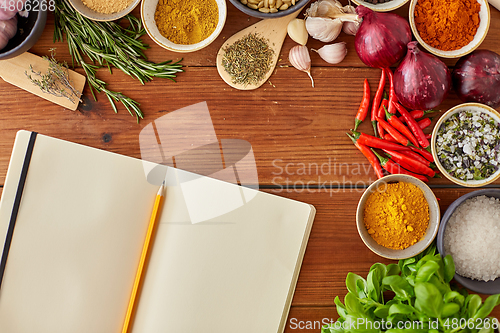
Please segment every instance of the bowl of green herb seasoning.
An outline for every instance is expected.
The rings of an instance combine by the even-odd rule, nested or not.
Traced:
[[[465,103],[450,109],[437,122],[433,132],[431,146],[434,159],[438,168],[444,176],[456,184],[467,187],[479,187],[492,183],[500,177],[500,114],[495,110],[487,105],[476,103]]]

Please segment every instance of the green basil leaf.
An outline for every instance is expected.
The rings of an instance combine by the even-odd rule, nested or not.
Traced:
[[[429,280],[428,282],[436,286],[442,295],[444,295],[452,290],[449,285],[450,284],[444,283],[444,281],[439,279],[436,275],[432,275]]]
[[[466,299],[467,313],[467,317],[469,318],[473,318],[480,307],[482,303],[481,297],[479,295],[475,294],[470,294]]]
[[[441,315],[443,319],[444,318],[449,317],[459,312],[460,310],[460,306],[456,303],[448,303],[444,304]]]
[[[347,311],[348,315],[347,314],[346,318],[350,315],[360,316],[365,314],[364,309],[358,298],[352,292],[348,292],[344,299],[344,301],[345,307]]]
[[[483,319],[489,315],[495,307],[496,306],[500,304],[500,294],[496,294],[490,296],[486,299],[484,303],[475,314],[473,318],[475,319],[479,318]]]
[[[337,295],[334,300],[334,302],[336,305],[336,309],[339,316],[344,319],[347,315],[347,310],[340,300],[340,299]]]
[[[382,305],[378,307],[374,310],[374,314],[376,317],[384,319],[387,318],[387,317],[389,313],[389,308],[392,306],[385,304],[387,305]]]
[[[415,288],[415,296],[416,294],[415,306],[419,311],[423,312],[430,317],[435,318],[440,318],[443,305],[443,297],[441,293],[436,286],[430,283],[424,282],[416,283]]]
[[[401,271],[399,266],[396,264],[390,264],[388,265],[387,266],[387,271],[386,276],[394,275],[398,275]]]
[[[408,300],[413,296],[413,289],[411,285],[402,277],[398,275],[393,275],[391,276],[387,276],[382,280],[383,284],[388,286],[390,291],[391,289],[395,293],[397,298]]]
[[[417,272],[417,274],[415,280],[416,283],[425,282],[427,282],[433,274],[437,272],[439,268],[439,264],[435,261],[427,261],[426,263],[421,266]]]
[[[401,314],[406,315],[415,312],[415,309],[411,306],[406,304],[400,303],[398,304],[393,304],[389,309],[389,315],[397,314]]]
[[[456,291],[450,291],[445,294],[444,295],[443,299],[445,303],[450,303],[452,302],[457,304],[461,307],[463,306],[465,301],[465,297],[463,295]]]
[[[358,292],[360,285],[358,285],[358,281],[361,281],[361,285],[365,285],[366,287],[366,281],[360,276],[354,273],[350,272],[347,275],[346,280],[346,284],[348,291],[358,296]]]
[[[446,283],[448,283],[453,279],[455,272],[455,265],[453,259],[451,255],[448,255],[443,258],[444,268],[444,279]]]

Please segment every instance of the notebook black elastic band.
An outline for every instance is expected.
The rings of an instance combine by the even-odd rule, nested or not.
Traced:
[[[30,138],[25,156],[18,186],[14,202],[10,221],[1,259],[0,264],[0,289],[1,287],[3,278],[6,265],[7,259],[11,244],[20,204],[31,158],[37,134],[36,132],[31,132]]]

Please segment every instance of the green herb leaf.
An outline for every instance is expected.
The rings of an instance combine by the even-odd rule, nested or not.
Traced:
[[[447,284],[448,283],[452,280],[455,273],[455,265],[451,255],[448,255],[443,258],[444,268],[444,280]]]
[[[434,318],[440,318],[443,305],[443,296],[435,285],[425,282],[415,284],[415,296],[416,294],[415,306],[418,310],[423,312],[428,316]]]

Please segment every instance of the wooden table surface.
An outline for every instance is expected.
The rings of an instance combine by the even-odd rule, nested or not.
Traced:
[[[140,158],[139,133],[146,125],[169,112],[196,103],[206,101],[219,139],[244,139],[252,145],[256,160],[261,190],[312,204],[318,209],[303,263],[285,332],[319,332],[318,321],[337,318],[333,300],[336,295],[342,298],[346,294],[345,277],[349,271],[365,276],[374,262],[390,262],[369,251],[359,238],[355,224],[355,211],[364,187],[376,179],[372,169],[345,134],[353,126],[355,113],[361,100],[363,79],[368,78],[372,91],[376,89],[381,70],[366,67],[359,59],[354,50],[354,37],[341,33],[337,41],[347,41],[348,55],[340,65],[332,66],[322,61],[316,53],[311,52],[314,89],[307,75],[294,69],[288,62],[288,50],[296,44],[287,37],[277,66],[269,81],[257,90],[241,91],[231,88],[220,79],[215,66],[215,55],[226,38],[259,20],[242,14],[228,1],[228,15],[224,29],[216,41],[206,48],[197,52],[185,54],[173,53],[160,48],[145,35],[144,40],[152,46],[146,54],[152,61],[181,60],[186,72],[179,74],[176,83],[158,78],[144,86],[117,70],[110,74],[102,68],[97,76],[109,83],[109,89],[120,91],[141,103],[145,116],[139,123],[119,104],[119,112],[115,114],[104,95],[98,95],[98,101],[93,101],[87,87],[84,92],[84,104],[76,111],[67,110],[23,91],[2,81],[0,85],[0,188],[3,186],[16,131],[24,129],[126,155]],[[40,55],[48,55],[50,48],[57,47],[57,59],[70,61],[66,43],[52,43],[54,15],[50,14],[44,33],[31,52]],[[440,201],[442,213],[455,199],[471,190],[456,186],[445,179],[432,179],[430,184]],[[491,24],[489,32],[481,47],[500,53],[500,13],[491,6]],[[439,108],[443,111],[461,102],[452,92]],[[308,48],[320,48],[322,43],[309,38]],[[395,12],[407,18],[408,4]],[[298,329],[299,325],[313,324],[317,326],[313,329]],[[361,130],[371,133],[367,123],[360,126]],[[451,68],[457,60],[444,60]],[[496,309],[493,315],[500,318],[500,309]],[[140,15],[137,8],[133,14]]]

